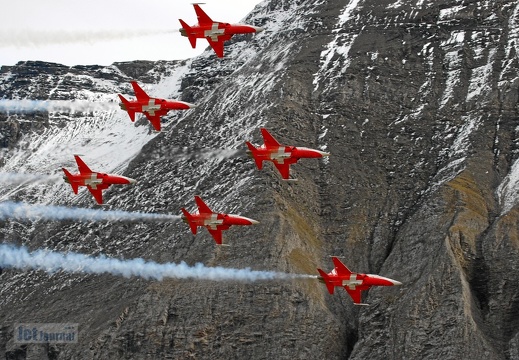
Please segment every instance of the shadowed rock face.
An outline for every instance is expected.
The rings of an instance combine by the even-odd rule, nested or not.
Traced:
[[[161,86],[178,76],[183,100],[199,104],[197,110],[167,118],[168,128],[145,145],[123,174],[139,180],[135,187],[110,189],[106,196],[110,208],[177,214],[182,206],[192,209],[193,195],[200,195],[216,210],[245,215],[261,221],[256,227],[233,228],[224,234],[224,241],[232,246],[217,248],[204,228],[194,237],[185,224],[36,222],[30,225],[4,221],[0,234],[4,242],[23,243],[33,249],[44,247],[129,258],[140,257],[161,262],[201,262],[207,265],[315,274],[316,267],[331,269],[330,255],[340,256],[352,270],[383,275],[403,282],[402,287],[370,289],[362,299],[371,306],[356,308],[344,290],[331,295],[316,281],[274,281],[253,283],[167,280],[161,282],[96,275],[49,274],[5,269],[1,272],[0,342],[7,357],[34,358],[235,358],[420,359],[457,358],[513,359],[519,357],[518,250],[519,246],[517,193],[519,174],[517,133],[519,6],[516,1],[351,1],[272,1],[259,5],[245,22],[268,29],[259,35],[238,37],[226,49],[226,58],[220,62],[209,52],[187,63],[122,63],[107,79],[117,85],[132,78]],[[327,160],[303,160],[292,167],[298,182],[283,182],[270,163],[259,173],[252,160],[241,156],[209,157],[206,149],[242,149],[245,139],[260,143],[259,126],[265,126],[284,144],[324,149],[332,154]],[[80,343],[74,346],[20,346],[14,343],[11,325],[16,322],[66,322],[80,322]],[[68,75],[72,85],[77,74],[98,78],[107,72],[97,68],[77,68],[74,76],[56,66],[55,80]],[[2,82],[2,92],[32,94],[27,84]],[[21,188],[14,195],[39,199],[37,190]],[[85,197],[68,201],[75,206],[92,206],[91,199]],[[9,71],[20,76],[29,70],[23,64]],[[44,71],[32,70],[26,81],[41,77]],[[4,160],[7,167],[14,162],[11,149]],[[35,129],[19,129],[22,139]],[[54,191],[71,191],[64,186]]]

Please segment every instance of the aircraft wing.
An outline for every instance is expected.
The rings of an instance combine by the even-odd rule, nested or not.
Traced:
[[[144,114],[150,122],[156,131],[161,131],[161,118],[159,114],[155,113],[155,115],[152,115],[146,112]]]
[[[91,174],[92,172],[90,169],[78,155],[74,155],[78,168],[79,172],[83,174]]]
[[[193,4],[198,20],[199,25],[203,26],[204,25],[211,25],[213,24],[213,20],[202,10],[198,4]]]
[[[210,37],[206,37],[207,41],[208,39],[209,44],[215,52],[217,56],[217,57],[222,58],[224,57],[224,40],[222,39],[217,40],[219,41],[213,41]]]
[[[138,100],[147,101],[149,101],[150,98],[146,92],[138,85],[136,81],[132,81],[131,84],[134,90],[135,96],[136,96]]]
[[[208,228],[209,233],[210,233],[217,244],[220,245],[222,244],[222,230],[213,230]]]
[[[207,205],[199,196],[195,196],[195,201],[197,205],[200,214],[201,213],[207,213],[211,214],[214,213]]]
[[[344,286],[345,289],[353,300],[354,303],[357,304],[361,304],[361,290],[358,289],[354,290],[350,289],[348,286]]]
[[[283,179],[287,180],[290,176],[290,164],[287,162],[282,163],[274,162],[275,167],[277,168],[281,175]]]
[[[95,189],[89,186],[87,186],[88,189],[95,199],[98,204],[103,204],[102,187],[98,187]]]
[[[338,275],[350,275],[352,272],[336,257],[332,257],[332,260],[334,264]]]
[[[264,144],[265,142],[266,147],[274,147],[281,146],[279,142],[264,128],[261,128],[261,133],[264,139]]]

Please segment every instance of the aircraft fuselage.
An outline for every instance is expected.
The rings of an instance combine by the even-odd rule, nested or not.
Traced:
[[[179,29],[181,35],[185,37],[210,38],[214,41],[218,41],[220,36],[232,36],[237,34],[241,34],[258,33],[264,30],[263,28],[244,24],[232,24],[220,22],[213,22],[212,24],[206,25],[196,25],[192,26],[188,29],[182,28]]]
[[[63,178],[66,183],[74,183],[80,186],[89,186],[95,189],[100,185],[117,185],[132,184],[136,183],[136,180],[124,176],[94,172],[90,174],[72,174],[71,179],[64,174]]]

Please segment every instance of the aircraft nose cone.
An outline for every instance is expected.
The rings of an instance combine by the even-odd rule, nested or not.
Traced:
[[[239,216],[241,217],[238,218],[242,225],[254,225],[259,224],[259,221],[257,221],[253,219],[246,217]]]
[[[260,27],[252,26],[255,30],[256,33],[259,33],[265,30],[263,27]]]
[[[127,178],[130,184],[134,184],[138,181],[137,180],[129,178]]]
[[[185,106],[189,109],[196,108],[197,106],[198,105],[187,102],[183,101],[179,101],[177,102]]]
[[[394,280],[392,280],[393,285],[398,286],[402,285],[402,283],[398,281]]]
[[[325,157],[330,156],[330,153],[325,152],[321,151],[318,152],[320,153],[322,157]]]

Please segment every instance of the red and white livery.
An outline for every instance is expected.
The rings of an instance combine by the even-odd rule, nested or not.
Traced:
[[[355,305],[369,305],[361,303],[361,291],[367,290],[372,286],[389,286],[402,285],[401,282],[380,276],[371,274],[353,273],[336,257],[332,257],[335,267],[331,272],[327,274],[321,269],[317,269],[320,275],[319,280],[325,284],[330,294],[333,294],[335,287],[344,287],[352,299]]]
[[[179,18],[182,28],[179,30],[182,36],[188,37],[191,44],[192,48],[196,48],[196,38],[205,38],[216,54],[219,58],[223,58],[224,54],[224,42],[230,40],[233,35],[238,34],[258,33],[264,30],[263,28],[244,24],[232,24],[214,21],[202,10],[198,4],[193,4],[198,20],[198,24],[193,26],[186,25],[188,24]]]
[[[248,153],[253,157],[259,170],[261,170],[263,166],[263,161],[272,161],[284,180],[290,180],[290,165],[295,163],[302,158],[320,158],[331,155],[328,153],[313,149],[302,147],[289,146],[281,145],[265,128],[261,128],[261,132],[265,144],[257,148],[249,142],[246,143],[249,149]]]
[[[120,105],[121,109],[127,111],[132,122],[135,122],[135,113],[143,113],[149,120],[156,131],[161,131],[161,117],[167,114],[171,110],[187,110],[196,107],[196,105],[181,101],[167,100],[159,98],[152,98],[133,80],[131,84],[134,90],[135,95],[137,99],[129,101],[120,94],[118,95],[121,101]]]
[[[198,208],[198,213],[190,213],[184,208],[181,209],[183,213],[182,219],[187,223],[188,223],[193,234],[197,235],[197,229],[200,225],[206,227],[213,238],[218,245],[222,245],[222,231],[228,229],[233,225],[252,225],[260,223],[255,220],[246,217],[230,214],[216,213],[211,210],[199,196],[195,196],[195,201]]]
[[[71,185],[74,193],[78,195],[78,190],[79,186],[86,186],[95,199],[98,204],[103,204],[103,200],[102,191],[106,189],[111,185],[120,184],[132,184],[136,183],[136,180],[126,177],[118,175],[108,174],[92,171],[83,161],[78,155],[74,155],[78,167],[79,173],[77,174],[71,174],[67,169],[63,168],[62,169],[66,175],[62,178]]]

